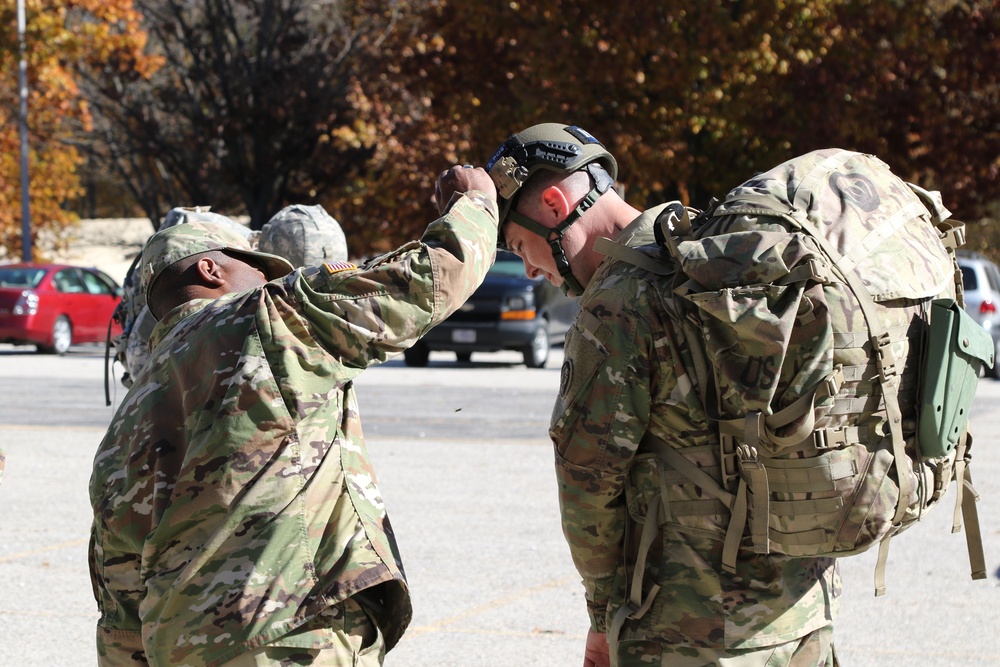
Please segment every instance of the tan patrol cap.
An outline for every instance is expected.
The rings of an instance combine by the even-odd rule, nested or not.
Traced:
[[[294,269],[288,261],[276,255],[253,250],[247,240],[237,231],[215,223],[203,221],[193,221],[164,229],[151,236],[142,250],[141,275],[143,292],[148,301],[151,287],[166,268],[186,258],[213,250],[223,250],[238,256],[243,256],[265,268],[269,281],[289,274]]]

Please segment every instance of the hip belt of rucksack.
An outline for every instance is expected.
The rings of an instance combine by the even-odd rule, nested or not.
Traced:
[[[792,555],[797,551],[808,553],[826,543],[827,537],[823,530],[782,535],[776,540],[769,534],[768,515],[791,515],[797,513],[834,514],[843,508],[841,497],[822,497],[823,493],[835,493],[838,480],[858,475],[858,464],[847,451],[843,457],[768,459],[766,468],[759,449],[732,435],[723,435],[723,450],[730,450],[732,455],[723,455],[721,468],[703,468],[691,462],[681,450],[648,433],[643,439],[643,448],[655,453],[667,469],[661,480],[659,499],[662,520],[681,532],[694,532],[723,541],[722,569],[734,574],[739,549],[747,545],[756,553],[767,554],[775,550]],[[841,443],[867,443],[875,438],[871,428],[844,427],[814,430],[808,437],[818,451]],[[729,515],[728,525],[722,531],[694,530],[671,521],[677,517],[721,514]],[[673,474],[698,487],[709,497],[680,503],[668,501],[667,484],[675,482]],[[771,494],[794,494],[812,493],[819,497],[790,500],[771,500]],[[744,539],[749,520],[749,545]],[[648,520],[643,532],[651,529]],[[723,478],[734,480],[724,484]]]

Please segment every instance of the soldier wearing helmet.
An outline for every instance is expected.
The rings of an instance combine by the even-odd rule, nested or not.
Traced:
[[[576,126],[545,122],[512,135],[486,165],[500,196],[500,243],[523,258],[529,276],[541,275],[579,297],[580,313],[566,340],[560,388],[549,431],[554,444],[563,529],[575,564],[583,579],[591,624],[585,648],[584,667],[672,665],[835,665],[831,625],[839,603],[840,576],[832,559],[799,558],[739,551],[734,574],[721,567],[722,542],[729,515],[724,507],[715,515],[688,512],[700,490],[659,465],[652,439],[683,452],[700,466],[711,466],[719,444],[698,393],[692,389],[694,354],[667,314],[672,302],[671,260],[662,256],[653,236],[658,218],[670,219],[678,204],[665,204],[642,212],[624,201],[612,187],[618,171],[615,159],[595,137]],[[652,255],[645,268],[617,259],[613,248],[622,246]]]
[[[566,292],[577,295],[582,293],[585,282],[573,273],[564,243],[572,243],[571,227],[608,192],[613,192],[614,181],[617,176],[617,162],[599,141],[581,128],[546,122],[511,136],[493,155],[486,167],[497,186],[501,220],[510,222],[511,240],[501,232],[500,245],[507,248],[529,233],[545,241],[552,256],[552,266],[529,265],[529,270],[534,269],[534,275],[548,271],[547,276],[554,280],[553,265],[558,278],[555,284],[561,284]],[[576,172],[573,192],[582,191],[585,174],[588,181],[585,195],[572,203],[573,207],[555,224],[549,224],[550,216],[544,211],[533,208],[528,214],[520,209],[518,203],[523,196],[522,188],[528,185],[531,194],[549,184],[566,181]],[[569,202],[551,202],[568,206]],[[534,201],[535,197],[529,196],[526,201]]]

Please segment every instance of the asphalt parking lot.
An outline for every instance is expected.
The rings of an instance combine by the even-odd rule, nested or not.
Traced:
[[[586,627],[583,594],[560,531],[550,448],[545,433],[558,378],[561,353],[556,349],[547,369],[530,370],[516,364],[517,354],[476,355],[471,364],[454,364],[446,353],[432,355],[430,368],[410,369],[397,360],[363,373],[357,383],[367,437],[413,590],[415,619],[398,647],[386,657],[387,667],[491,667],[496,665],[580,667]],[[97,614],[89,584],[86,556],[90,517],[87,489],[92,456],[113,411],[104,405],[103,348],[79,347],[61,359],[0,345],[0,444],[8,459],[0,490],[0,666],[70,667],[96,664],[93,637]],[[890,552],[887,596],[873,597],[874,552],[842,560],[844,595],[836,636],[842,666],[987,666],[1000,661],[1000,523],[1000,432],[1000,382],[982,379],[972,419],[977,433],[973,474],[982,499],[978,506],[987,550],[988,580],[970,582],[964,536],[949,533],[954,490],[921,524],[895,539]],[[125,395],[119,384],[114,400]]]

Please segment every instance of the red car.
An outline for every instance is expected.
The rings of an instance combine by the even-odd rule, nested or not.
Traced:
[[[121,298],[121,288],[111,277],[96,269],[61,264],[17,263],[0,266],[0,342],[19,344],[35,344],[39,352],[64,354],[72,344],[105,342],[111,317]],[[111,334],[116,335],[122,331],[116,323]]]

